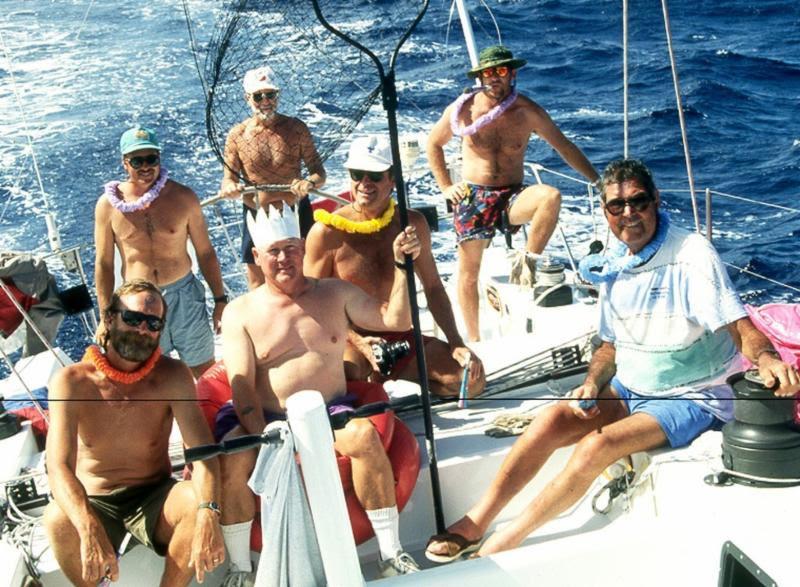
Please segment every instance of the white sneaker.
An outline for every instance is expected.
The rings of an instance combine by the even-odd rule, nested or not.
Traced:
[[[229,570],[225,578],[222,583],[222,587],[254,587],[256,574],[255,571],[249,572],[234,570]]]
[[[410,554],[400,550],[394,558],[378,561],[378,567],[380,575],[382,578],[413,573],[420,571],[419,567]]]

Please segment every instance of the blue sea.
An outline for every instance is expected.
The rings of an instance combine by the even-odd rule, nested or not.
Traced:
[[[0,250],[47,251],[44,205],[37,174],[57,216],[64,246],[85,244],[86,270],[93,280],[93,208],[104,182],[122,177],[117,139],[125,129],[136,123],[156,128],[164,147],[163,160],[175,179],[193,188],[202,199],[216,193],[222,168],[208,142],[205,120],[205,97],[190,44],[183,2],[174,0],[145,3],[110,0],[2,0],[0,85]],[[701,197],[706,188],[796,210],[800,188],[800,6],[795,0],[673,0],[668,6],[696,186]],[[479,47],[497,43],[495,20],[503,43],[529,62],[518,75],[518,89],[538,102],[599,169],[623,153],[622,38],[621,2],[600,0],[468,0]],[[660,1],[630,0],[630,154],[649,163],[676,223],[694,227]],[[397,66],[400,131],[422,135],[469,82],[463,74],[469,66],[460,27],[447,0],[431,0],[429,10],[400,53]],[[714,199],[714,239],[725,261],[800,288],[797,239],[800,234],[800,213],[761,206],[744,200]],[[340,3],[334,20],[358,31],[366,46],[390,47],[400,34],[396,2],[355,0]],[[576,256],[585,255],[595,232],[605,227],[598,214],[593,225],[583,187],[555,179],[566,196],[562,218]],[[408,185],[413,202],[439,205],[443,229],[433,241],[445,275],[455,256],[450,225],[432,180],[415,173]],[[225,6],[221,1],[189,0],[187,4],[201,63]],[[732,280],[750,303],[797,299],[797,292],[731,269]],[[527,157],[561,173],[573,173],[543,141],[532,140]],[[347,186],[341,166],[348,141],[327,160],[330,192]],[[387,121],[378,101],[355,132],[384,131]],[[77,321],[68,319],[58,341],[76,358]],[[237,263],[220,232],[213,233],[222,262],[230,268]],[[210,227],[237,215],[232,203],[219,213],[206,210]],[[285,92],[313,92],[314,84],[305,82]],[[294,58],[312,64],[316,55],[311,51]],[[337,70],[317,73],[337,80]]]

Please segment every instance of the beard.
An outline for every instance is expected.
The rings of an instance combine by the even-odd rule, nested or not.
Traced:
[[[150,357],[159,344],[160,336],[155,338],[140,334],[134,331],[121,331],[114,327],[109,333],[108,342],[123,359],[133,362],[144,362]]]
[[[267,112],[257,111],[256,115],[258,119],[264,122],[268,122],[274,118],[277,112],[278,111],[275,110]]]

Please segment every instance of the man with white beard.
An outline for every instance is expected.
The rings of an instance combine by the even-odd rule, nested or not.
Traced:
[[[309,190],[324,186],[326,175],[322,162],[307,126],[299,119],[278,113],[278,104],[280,91],[273,71],[268,65],[246,72],[243,82],[245,99],[253,114],[231,130],[226,139],[224,158],[224,174],[219,195],[228,198],[243,197],[243,215],[254,214],[259,206],[266,211],[271,203],[279,209],[281,201],[293,206],[297,204],[297,212],[300,222],[301,236],[305,236],[314,222],[308,197]],[[251,290],[265,282],[263,273],[254,260],[252,252],[253,244],[248,232],[244,229],[242,241],[242,260],[246,265],[248,284]],[[243,187],[239,180],[252,184],[290,185],[290,190],[283,192],[258,192],[257,196],[250,194],[241,195]],[[302,174],[301,164],[305,166],[307,175]]]

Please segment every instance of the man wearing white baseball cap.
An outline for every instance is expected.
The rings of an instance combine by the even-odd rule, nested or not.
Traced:
[[[392,170],[392,158],[388,140],[384,136],[372,135],[355,139],[351,145],[345,166],[349,172],[352,204],[340,208],[333,213],[318,209],[314,215],[316,223],[307,236],[304,269],[307,275],[322,278],[335,276],[357,285],[372,297],[387,302],[391,295],[395,268],[392,255],[392,241],[402,230],[392,193],[395,185]],[[414,227],[421,243],[421,253],[414,263],[416,274],[422,283],[430,312],[447,341],[425,336],[425,353],[431,390],[439,396],[454,396],[459,394],[464,368],[469,368],[468,393],[470,397],[480,394],[485,385],[485,376],[481,362],[466,346],[456,326],[451,304],[443,285],[432,254],[430,230],[424,216],[415,210],[409,210],[409,225]],[[346,372],[349,379],[403,379],[418,381],[413,331],[385,333],[356,330],[349,333],[348,347],[345,354]],[[381,375],[372,345],[408,341],[410,352],[397,360],[390,371]]]
[[[254,214],[258,207],[265,209],[269,206],[280,208],[282,202],[297,207],[302,236],[305,236],[313,222],[310,204],[307,197],[310,190],[324,186],[326,174],[309,129],[301,120],[278,113],[278,103],[281,89],[274,71],[266,65],[246,72],[243,81],[245,98],[252,115],[229,131],[226,141],[224,159],[224,171],[220,195],[230,198],[243,197],[243,214]],[[253,289],[265,281],[263,273],[254,260],[252,253],[253,244],[248,232],[243,230],[242,259],[246,265],[249,288]],[[244,185],[260,185],[290,185],[289,191],[241,195]]]

